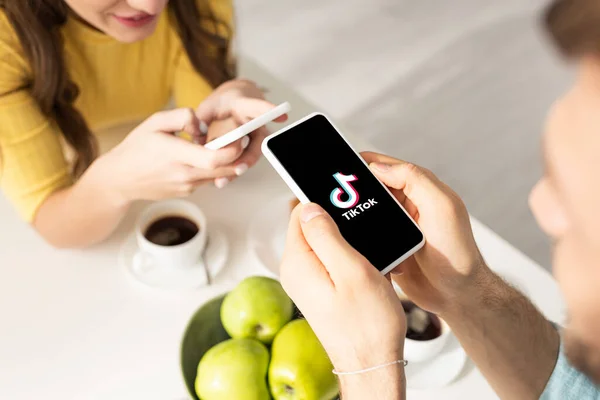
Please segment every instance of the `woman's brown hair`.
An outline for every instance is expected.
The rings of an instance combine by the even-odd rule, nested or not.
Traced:
[[[0,5],[15,30],[32,71],[32,78],[27,87],[43,113],[55,121],[67,142],[77,153],[73,172],[75,176],[81,175],[97,156],[97,143],[84,118],[74,106],[79,90],[75,83],[71,80],[65,63],[60,27],[66,23],[70,11],[63,0],[0,0]],[[199,8],[194,0],[170,0],[169,9],[184,47],[195,69],[215,87],[234,76],[235,72],[228,58],[231,34],[222,37],[217,34],[221,26],[229,32],[231,28],[224,22],[216,19],[208,4]]]
[[[600,55],[600,0],[555,0],[548,8],[544,16],[544,23],[552,38],[558,47],[562,54],[569,58],[575,58],[590,54]]]

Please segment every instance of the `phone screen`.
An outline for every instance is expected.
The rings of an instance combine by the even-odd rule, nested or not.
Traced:
[[[372,173],[368,167],[347,143],[325,116],[317,115],[269,139],[267,145],[269,149],[311,202],[317,203],[329,213],[337,224],[343,236],[355,249],[369,260],[381,272],[422,242],[423,235],[416,225]]]

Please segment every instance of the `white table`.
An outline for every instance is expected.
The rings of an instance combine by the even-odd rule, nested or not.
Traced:
[[[0,399],[20,400],[41,399],[181,400],[188,397],[179,368],[179,348],[181,336],[190,317],[205,300],[232,288],[241,277],[264,272],[247,251],[245,240],[247,226],[255,210],[271,199],[288,191],[264,160],[240,180],[221,190],[210,187],[201,188],[192,198],[208,214],[210,223],[218,224],[227,232],[231,246],[230,261],[212,287],[186,292],[168,292],[147,288],[131,278],[126,270],[117,264],[117,254],[120,244],[131,230],[135,217],[143,205],[134,207],[116,233],[105,243],[84,251],[58,251],[43,243],[29,227],[19,220],[4,199],[0,197]],[[476,238],[488,263],[495,269],[521,286],[548,317],[560,323],[563,319],[563,303],[555,282],[548,273],[477,221],[472,220]],[[496,397],[479,372],[470,364],[457,381],[444,389],[429,391],[409,391],[409,399],[491,399]],[[246,61],[243,65],[244,75],[255,79],[270,89],[271,101],[289,100],[293,106],[292,121],[315,109],[257,66]],[[349,137],[359,150],[374,150],[355,135]]]

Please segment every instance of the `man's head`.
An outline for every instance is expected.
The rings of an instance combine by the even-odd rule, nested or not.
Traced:
[[[546,24],[551,36],[563,55],[578,63],[578,76],[573,86],[555,105],[550,113],[543,142],[546,167],[544,176],[532,191],[530,199],[531,206],[541,227],[554,241],[553,269],[569,308],[569,320],[565,340],[567,354],[573,364],[596,381],[600,383],[600,0],[558,0],[551,5],[546,14]]]

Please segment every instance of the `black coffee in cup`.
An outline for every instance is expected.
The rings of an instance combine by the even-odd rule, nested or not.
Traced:
[[[421,309],[412,302],[407,300],[402,300],[401,302],[406,314],[407,322],[407,329],[406,338],[419,341],[425,341],[434,339],[442,335],[442,324],[439,318],[434,314]]]
[[[173,246],[182,244],[187,242],[197,235],[199,231],[199,228],[196,223],[185,217],[179,216],[164,216],[151,223],[145,232],[144,236],[151,242],[157,245],[164,246]]]

